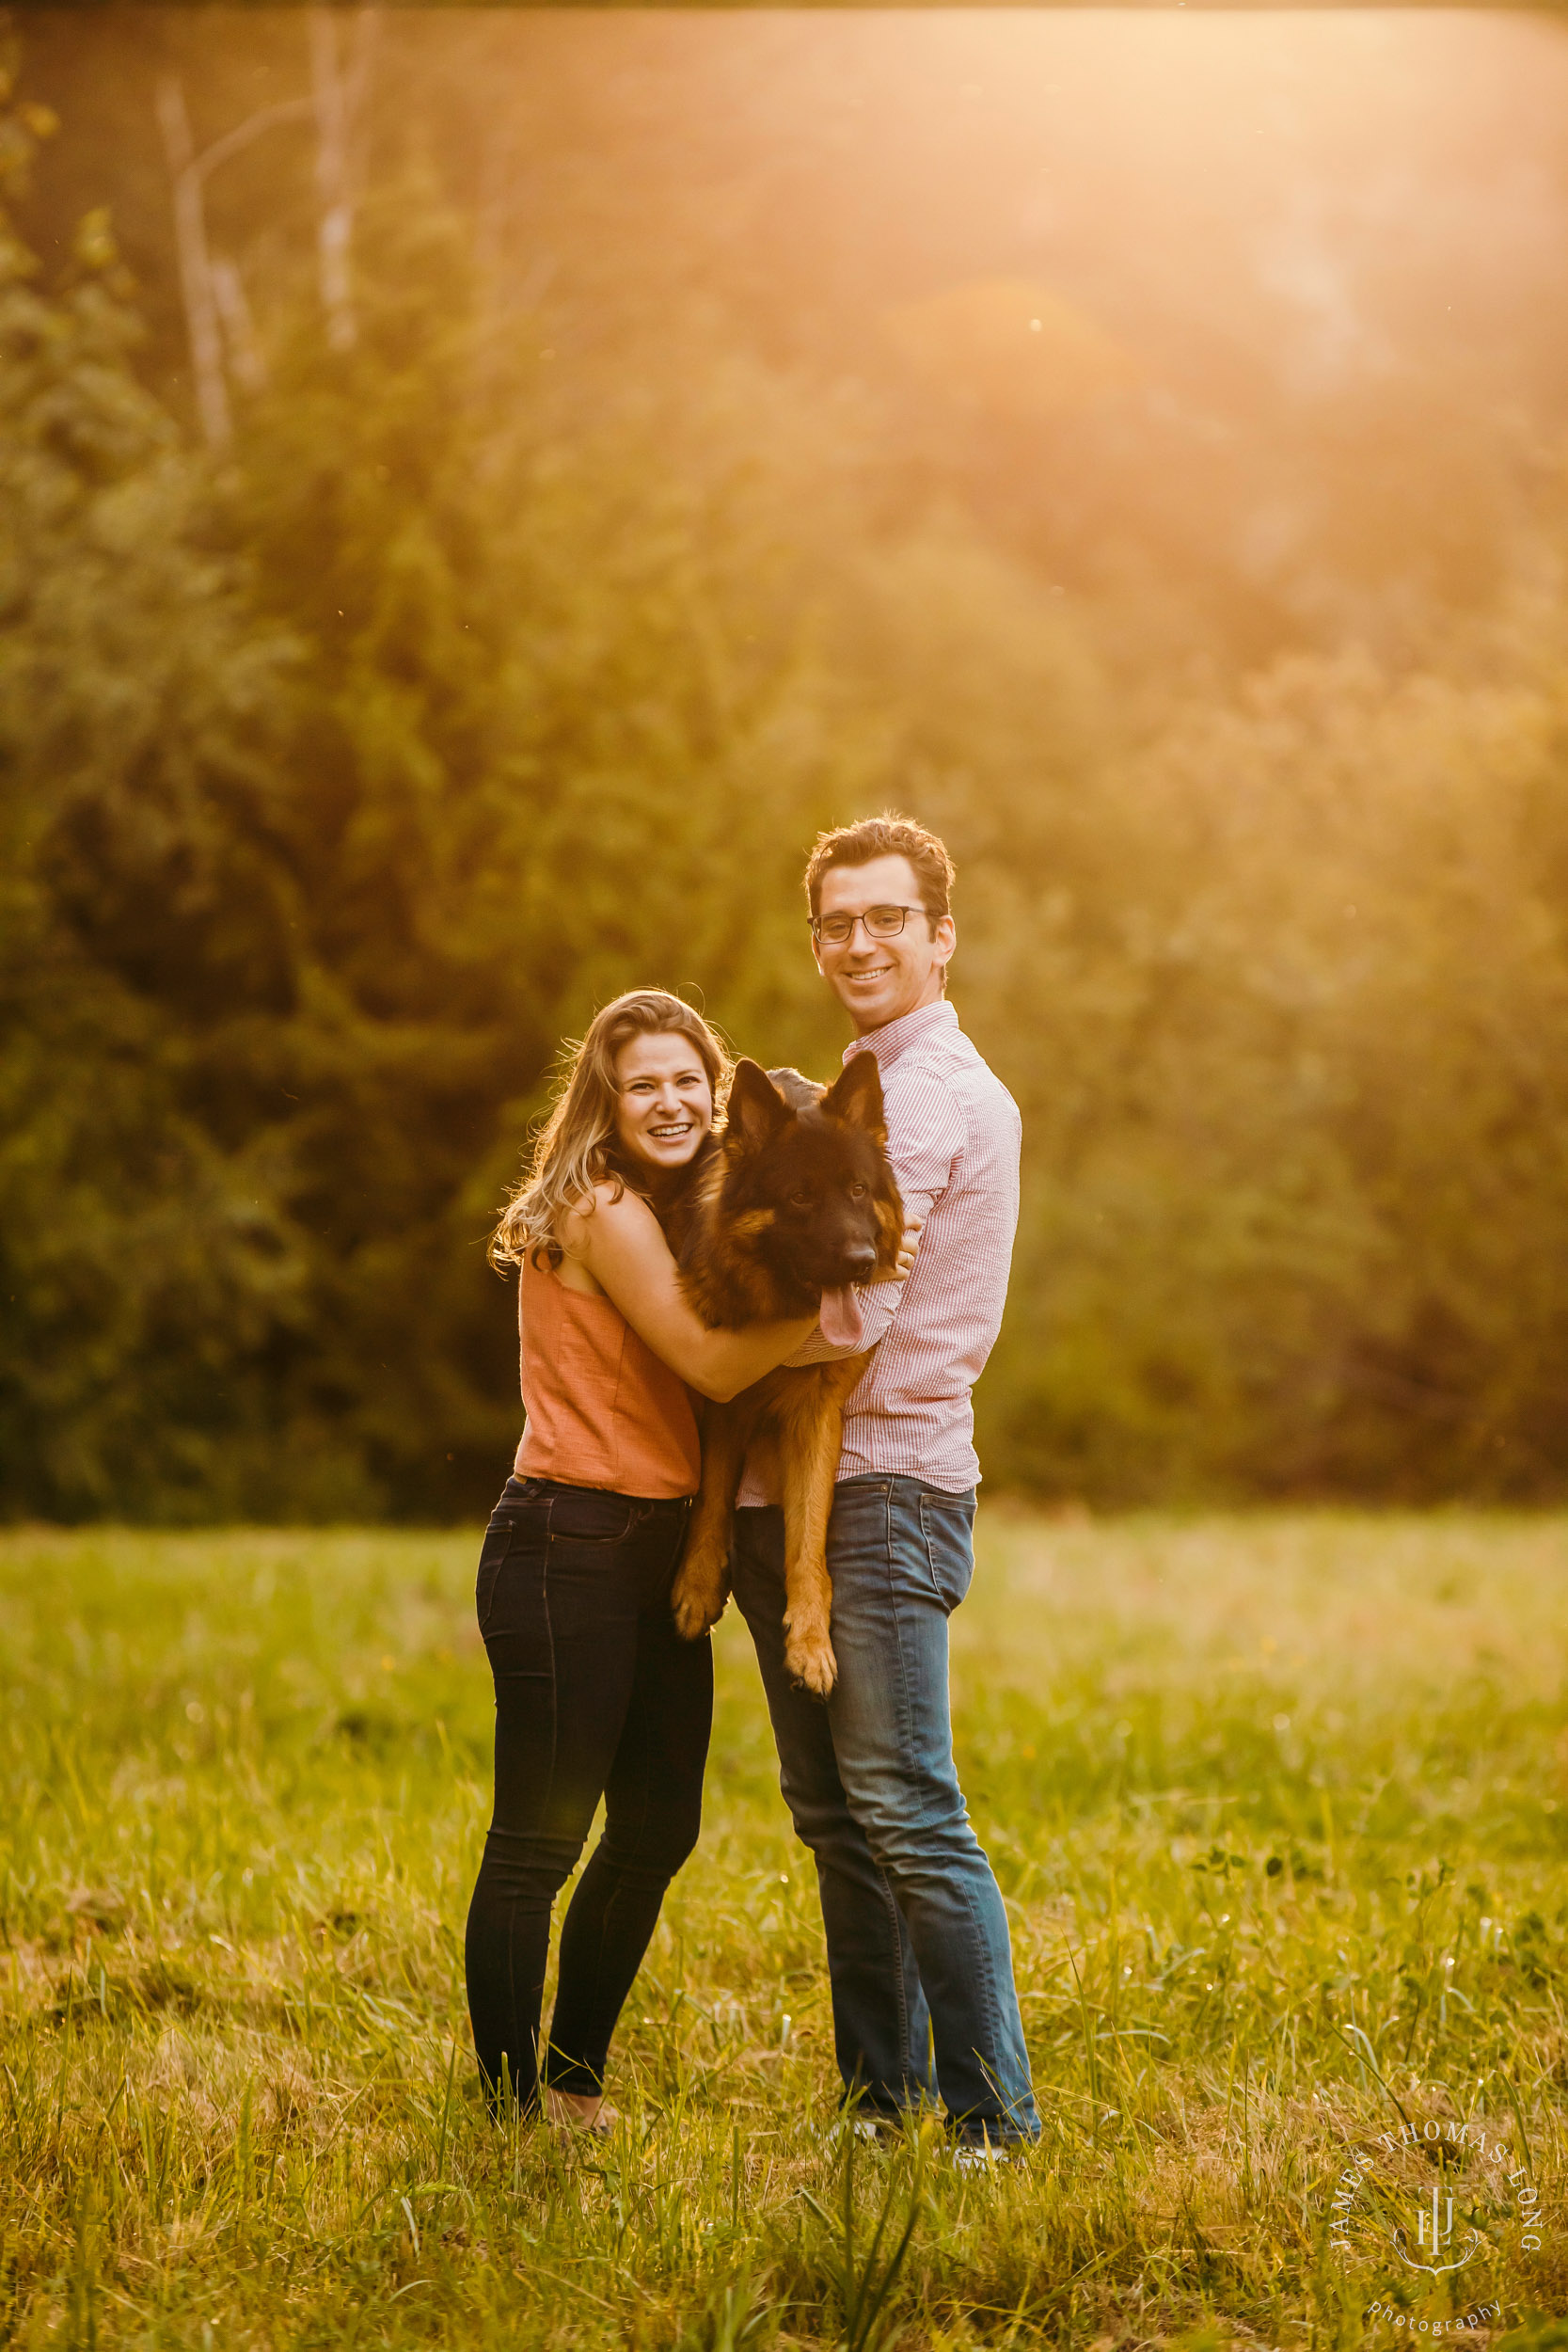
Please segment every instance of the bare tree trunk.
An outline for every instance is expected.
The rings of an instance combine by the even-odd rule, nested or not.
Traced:
[[[229,369],[236,382],[249,392],[261,389],[266,379],[265,367],[238,267],[231,260],[217,254],[211,259],[211,275],[215,307],[220,319]]]
[[[316,173],[319,202],[318,254],[319,279],[330,346],[341,350],[353,345],[356,332],[352,297],[350,258],[356,188],[354,145],[355,123],[365,95],[375,24],[374,9],[366,7],[357,12],[351,59],[340,58],[337,11],[327,5],[311,6],[308,21],[317,137]]]
[[[313,95],[263,107],[197,155],[182,84],[176,75],[164,75],[157,88],[157,109],[171,177],[179,263],[198,410],[205,437],[213,448],[227,448],[233,436],[224,363],[224,326],[236,376],[254,388],[264,373],[238,274],[232,262],[213,260],[207,243],[203,191],[206,175],[265,131],[309,113],[317,125],[318,265],[329,342],[337,350],[352,346],[356,333],[349,263],[357,179],[354,132],[367,89],[376,20],[372,7],[358,10],[350,57],[340,59],[336,12],[320,4],[309,11]]]
[[[175,75],[165,75],[158,85],[157,109],[172,182],[178,256],[198,410],[207,443],[216,449],[226,448],[231,439],[231,419],[224,373],[220,327],[206,238],[200,164],[195,154],[190,124],[181,82]]]

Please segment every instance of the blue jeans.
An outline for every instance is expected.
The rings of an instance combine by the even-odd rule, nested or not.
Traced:
[[[863,2114],[895,2117],[938,2094],[963,2136],[1012,2142],[1038,2136],[1002,1894],[971,1825],[954,1765],[949,1711],[947,1617],[966,1594],[973,1571],[974,1492],[953,1496],[911,1477],[865,1475],[838,1484],[828,1539],[838,1681],[827,1705],[793,1685],[784,1662],[784,1518],[777,1506],[737,1511],[733,1585],[756,1649],[781,1761],[781,1788],[800,1837],[815,1853],[827,1941],[838,2066]]]

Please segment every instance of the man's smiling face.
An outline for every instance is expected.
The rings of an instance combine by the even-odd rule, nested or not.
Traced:
[[[842,945],[820,939],[814,944],[818,968],[849,1014],[859,1035],[877,1029],[942,996],[943,974],[956,942],[951,914],[933,920],[921,911],[906,914],[902,930],[892,938],[872,938],[860,919]],[[832,866],[822,875],[817,910],[819,921],[833,915],[860,917],[875,907],[921,908],[919,884],[910,860],[901,853],[878,857],[863,865]]]

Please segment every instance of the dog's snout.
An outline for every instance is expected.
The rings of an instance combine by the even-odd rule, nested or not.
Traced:
[[[858,1244],[851,1247],[846,1253],[849,1278],[853,1281],[863,1279],[874,1270],[877,1260],[876,1248],[869,1244]]]

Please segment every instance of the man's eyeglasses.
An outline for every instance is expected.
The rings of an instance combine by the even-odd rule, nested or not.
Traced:
[[[811,930],[817,942],[837,946],[847,944],[852,939],[856,923],[863,923],[868,939],[888,939],[898,936],[904,930],[907,916],[911,914],[930,914],[924,906],[879,904],[871,907],[859,915],[837,913],[811,919]]]

